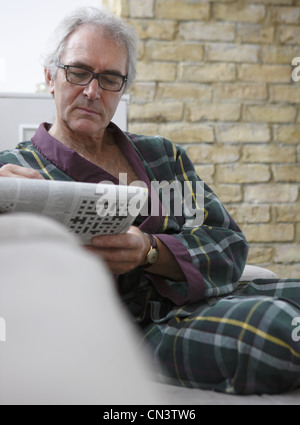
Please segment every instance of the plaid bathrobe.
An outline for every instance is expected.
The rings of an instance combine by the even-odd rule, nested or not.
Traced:
[[[154,234],[172,251],[185,276],[183,282],[175,282],[162,276],[153,275],[146,269],[138,268],[129,273],[116,277],[120,297],[128,308],[142,333],[142,341],[150,350],[152,360],[162,376],[177,385],[215,390],[233,394],[276,393],[293,389],[300,386],[300,280],[293,279],[259,280],[240,283],[240,278],[246,263],[248,248],[244,235],[211,189],[204,183],[204,205],[198,206],[196,193],[200,181],[191,162],[182,148],[163,138],[139,136],[123,132],[111,123],[110,130],[139,178],[147,184],[149,191],[148,216],[139,216],[134,224],[143,231]],[[118,179],[85,159],[49,135],[49,124],[43,123],[31,141],[20,143],[15,150],[0,152],[0,166],[11,163],[36,169],[47,179],[98,182],[108,179],[118,185]],[[167,210],[162,207],[163,195],[163,185],[155,192],[152,182],[179,182],[179,187],[184,188],[181,212],[175,211],[175,201],[170,203],[174,209]],[[190,207],[203,211],[203,223],[190,225],[190,213],[185,206],[188,198]]]

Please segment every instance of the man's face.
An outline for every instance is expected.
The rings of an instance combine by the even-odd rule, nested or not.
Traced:
[[[46,71],[46,81],[48,77],[49,88],[55,98],[56,108],[56,134],[65,136],[95,138],[102,136],[105,129],[111,120],[115,112],[121,97],[124,91],[124,87],[120,92],[112,92],[106,91],[100,88],[97,80],[95,79],[87,86],[80,86],[72,84],[66,81],[65,69],[58,68],[57,71],[56,79],[52,79]],[[128,57],[126,48],[103,36],[100,30],[95,30],[89,26],[81,26],[70,37],[66,47],[59,61],[65,65],[70,65],[83,67],[96,73],[105,73],[110,72],[122,75],[127,75]]]

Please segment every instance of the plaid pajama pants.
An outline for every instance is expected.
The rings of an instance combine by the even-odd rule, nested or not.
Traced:
[[[144,327],[144,342],[150,346],[154,362],[162,373],[174,384],[182,386],[214,390],[234,394],[274,394],[294,389],[300,385],[300,280],[286,279],[282,280],[259,280],[241,283],[235,291],[228,296],[206,300],[196,304],[174,309],[164,318]]]

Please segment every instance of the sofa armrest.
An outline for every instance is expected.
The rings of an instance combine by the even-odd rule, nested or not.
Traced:
[[[251,281],[257,279],[278,279],[278,276],[273,272],[265,268],[259,267],[258,266],[246,265],[240,281]]]

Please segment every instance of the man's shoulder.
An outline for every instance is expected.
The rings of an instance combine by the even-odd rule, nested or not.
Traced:
[[[152,143],[159,144],[164,144],[165,142],[169,143],[173,143],[172,142],[159,135],[147,135],[137,134],[129,132],[125,132],[126,135],[136,144]]]
[[[31,141],[25,141],[15,145],[17,146],[13,149],[8,149],[0,152],[0,164],[4,165],[5,164],[9,164],[7,163],[21,165],[22,160],[20,159],[25,157],[33,151],[35,151],[35,149]]]
[[[175,151],[181,150],[178,146],[168,139],[162,136],[158,135],[142,135],[134,134],[129,132],[125,132],[127,136],[138,150],[142,153],[147,152],[149,156],[151,152],[157,155],[173,155]]]
[[[30,141],[24,141],[19,143],[14,147],[16,148],[9,148],[2,151],[0,151],[0,155],[6,154],[11,152],[14,153],[16,151],[20,151],[20,150],[29,148],[32,149],[33,147],[32,142]]]
[[[32,150],[35,149],[31,141],[23,141],[25,142],[21,142],[16,145],[15,148],[6,149],[2,151],[0,151],[0,156],[12,154],[16,154],[21,151],[24,150],[26,151],[28,149]]]

